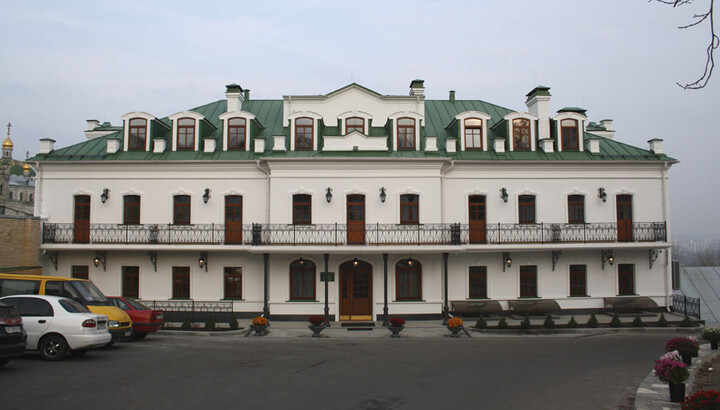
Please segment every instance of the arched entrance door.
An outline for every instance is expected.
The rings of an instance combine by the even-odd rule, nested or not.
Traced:
[[[340,287],[339,291],[340,295],[340,320],[373,320],[372,301],[372,266],[367,262],[356,260],[351,260],[340,265],[339,271],[340,275],[339,283]]]

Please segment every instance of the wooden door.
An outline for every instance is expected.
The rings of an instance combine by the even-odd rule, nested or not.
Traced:
[[[372,303],[372,268],[369,263],[357,260],[353,260],[342,264],[339,269],[340,275],[340,320],[373,320]]]
[[[632,204],[632,195],[617,195],[617,217],[618,239],[619,242],[633,242],[633,227]]]
[[[90,195],[78,195],[74,197],[74,243],[89,243],[90,235]]]
[[[473,195],[469,197],[469,237],[470,243],[486,243],[486,219],[485,196],[479,195]]]
[[[347,195],[347,240],[348,244],[365,244],[365,195]]]
[[[242,244],[242,196],[232,195],[225,196],[225,244]]]

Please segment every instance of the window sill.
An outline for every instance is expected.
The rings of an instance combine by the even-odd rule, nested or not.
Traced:
[[[291,300],[286,300],[286,302],[291,303],[319,303],[319,301],[318,300],[310,299],[289,299]]]
[[[567,297],[572,298],[588,298],[592,296],[588,295],[570,295]]]
[[[638,296],[638,294],[634,294],[634,293],[632,294],[619,294],[616,296],[623,297],[621,296],[633,297]]]
[[[238,297],[237,298],[233,297],[226,297],[221,300],[236,301],[244,301],[244,298]]]
[[[421,299],[405,299],[403,300],[395,300],[391,302],[394,303],[403,303],[407,302],[414,303],[422,303],[426,302],[425,300]]]
[[[192,300],[191,298],[187,297],[173,297],[169,299],[172,300],[184,300],[188,301]]]
[[[517,299],[542,299],[541,297],[537,296],[521,296]]]
[[[486,300],[491,300],[491,298],[485,297],[468,297],[467,300],[477,300],[481,301]]]

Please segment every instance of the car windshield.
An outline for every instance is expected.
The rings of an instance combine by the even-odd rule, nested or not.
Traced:
[[[67,312],[72,313],[87,313],[90,311],[84,306],[75,300],[69,299],[60,299],[59,303]]]
[[[77,301],[85,305],[104,306],[112,306],[112,304],[92,282],[80,280],[72,280],[58,283],[62,288],[61,293],[57,296],[63,296]],[[51,284],[49,281],[46,286],[46,287]],[[52,293],[46,291],[47,295]]]
[[[139,310],[150,310],[148,307],[141,303],[135,300],[127,298],[125,301],[127,304],[131,305],[134,309]]]

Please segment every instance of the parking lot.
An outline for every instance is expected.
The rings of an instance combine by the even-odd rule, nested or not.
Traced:
[[[651,369],[666,340],[674,334],[669,334],[634,334],[473,338],[469,339],[271,339],[229,335],[216,337],[152,335],[144,340],[120,344],[61,362],[44,362],[34,353],[13,361],[0,370],[3,389],[2,409],[62,408],[143,409],[287,408],[342,409],[423,409],[479,407],[497,409],[537,408],[550,409],[592,408],[605,409],[630,408],[638,385]]]

